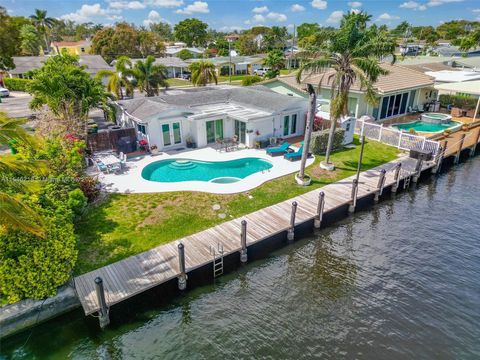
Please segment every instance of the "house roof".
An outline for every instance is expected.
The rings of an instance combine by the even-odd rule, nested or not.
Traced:
[[[454,70],[456,69],[449,65],[442,62],[432,62],[434,63],[415,64],[411,65],[401,64],[403,66],[413,70],[425,73],[427,72],[436,71],[440,71],[445,70],[456,71]]]
[[[459,82],[476,80],[480,80],[480,72],[471,71],[453,70],[445,70],[441,71],[437,71],[427,72],[426,74],[435,78],[436,82]]]
[[[29,71],[42,67],[44,62],[50,57],[48,56],[24,56],[20,57],[13,57],[15,69],[9,70],[9,73],[13,75],[23,74]],[[80,55],[79,58],[79,64],[87,66],[86,71],[92,75],[96,74],[99,70],[110,70],[111,68],[100,55]]]
[[[230,113],[232,115],[236,112],[237,116],[241,116],[245,119],[260,118],[279,112],[304,106],[307,100],[300,98],[294,98],[289,96],[278,94],[262,86],[252,86],[248,87],[207,87],[177,91],[172,95],[163,95],[154,97],[124,100],[118,102],[129,114],[141,120],[148,120],[154,116],[158,117],[158,113],[167,114],[173,112],[189,117],[193,119],[210,115]]]
[[[408,68],[403,66],[393,65],[386,63],[382,63],[381,66],[386,70],[390,72],[386,75],[381,75],[374,85],[374,87],[378,93],[383,94],[413,88],[431,86],[435,83],[433,78],[420,72]],[[309,83],[317,86],[321,82],[323,87],[330,87],[333,78],[334,70],[328,70],[322,74],[308,75],[301,81],[304,83]],[[356,80],[351,87],[351,91],[363,91],[359,78]]]
[[[79,41],[64,41],[52,42],[52,45],[56,47],[64,47],[75,46],[90,45],[91,43],[90,41],[86,40],[81,40]]]
[[[189,47],[171,46],[167,46],[166,49],[166,54],[171,55],[177,54],[178,53],[183,50],[187,50],[191,52],[191,53],[195,53],[199,54],[203,53],[203,50],[195,47]]]
[[[229,56],[216,57],[207,59],[210,62],[217,66],[218,65],[229,63],[230,61],[235,64],[246,64],[259,63],[263,62],[263,56],[258,55],[256,56],[233,56],[232,55],[231,60]],[[205,59],[188,59],[187,62],[189,63],[203,60]]]
[[[188,67],[188,64],[180,58],[172,56],[173,57],[162,57],[156,58],[154,64],[159,64],[163,65],[167,67],[184,67],[184,68]],[[132,59],[133,64],[134,63],[140,60],[145,60],[143,59]],[[117,61],[115,60],[111,63],[113,64]]]
[[[480,70],[480,56],[474,56],[476,57],[461,58],[455,59],[455,62],[457,66],[463,66],[478,69]]]

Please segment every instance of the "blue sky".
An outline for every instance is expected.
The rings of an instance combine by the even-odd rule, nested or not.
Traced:
[[[415,25],[437,25],[442,22],[454,19],[480,20],[480,1],[464,0],[410,0],[400,1],[394,0],[384,1],[372,0],[366,1],[298,0],[294,1],[284,0],[90,0],[0,0],[0,5],[6,7],[11,15],[31,15],[35,8],[47,9],[49,16],[83,22],[93,21],[97,23],[110,24],[120,20],[124,20],[140,25],[162,20],[173,24],[188,17],[196,17],[208,23],[210,27],[225,31],[248,28],[254,25],[283,25],[291,28],[304,22],[317,22],[323,25],[336,26],[343,13],[351,9],[362,9],[371,14],[376,23],[394,26],[405,19]]]

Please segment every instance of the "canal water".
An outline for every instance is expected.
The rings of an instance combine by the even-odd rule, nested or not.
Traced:
[[[96,321],[86,321],[80,311],[43,325],[2,343],[0,359],[309,359],[313,358],[414,359],[480,359],[480,158],[476,157],[414,190],[397,195],[396,201],[384,201],[369,211],[361,212],[333,226],[276,251],[267,258],[250,264],[238,271],[222,277],[214,285],[199,287],[166,303],[148,306],[126,321],[118,323],[104,331],[100,331]]]

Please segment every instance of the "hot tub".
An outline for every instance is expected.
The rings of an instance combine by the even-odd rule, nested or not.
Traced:
[[[422,122],[426,123],[435,124],[448,124],[452,119],[451,115],[440,113],[425,113],[421,115]]]

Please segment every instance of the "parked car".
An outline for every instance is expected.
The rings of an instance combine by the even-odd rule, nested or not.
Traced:
[[[10,94],[8,89],[1,87],[0,88],[0,97],[9,97]]]
[[[260,69],[255,69],[253,72],[254,75],[263,76],[267,75],[265,74],[271,69],[267,68],[258,68]]]
[[[189,72],[183,72],[181,76],[179,77],[182,79],[190,81],[191,79],[191,73]]]

